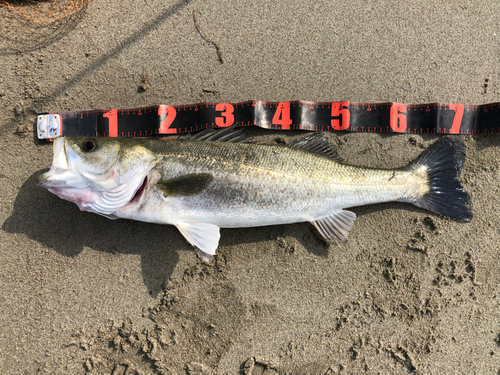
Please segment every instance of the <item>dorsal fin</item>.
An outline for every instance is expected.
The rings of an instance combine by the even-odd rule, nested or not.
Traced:
[[[243,141],[246,135],[242,134],[243,129],[235,130],[235,126],[219,129],[214,129],[210,128],[203,131],[194,135],[189,134],[183,138],[183,140],[196,141],[196,140],[201,141],[226,142],[235,143],[239,143]]]
[[[313,153],[325,156],[330,158],[338,162],[342,162],[342,160],[338,154],[334,146],[324,139],[322,133],[314,133],[292,142],[286,146],[288,147],[300,149]]]

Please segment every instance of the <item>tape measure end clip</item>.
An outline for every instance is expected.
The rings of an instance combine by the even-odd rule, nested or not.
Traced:
[[[38,139],[52,139],[60,135],[61,135],[61,119],[60,115],[56,114],[44,114],[42,115],[38,115],[37,120],[37,127]]]

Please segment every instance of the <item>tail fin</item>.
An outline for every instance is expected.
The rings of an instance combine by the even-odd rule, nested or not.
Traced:
[[[424,195],[421,199],[411,202],[415,205],[462,222],[469,222],[472,218],[470,197],[461,184],[459,178],[465,159],[465,146],[463,142],[455,138],[447,137],[439,140],[434,143],[415,160],[408,167],[415,168],[425,166],[427,170],[429,181],[429,192]]]

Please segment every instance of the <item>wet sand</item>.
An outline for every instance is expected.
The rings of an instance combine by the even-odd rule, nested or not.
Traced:
[[[209,265],[203,263],[174,227],[120,220],[114,221],[88,213],[34,185],[33,176],[51,165],[52,147],[34,140],[32,131],[37,113],[104,108],[127,108],[159,104],[188,104],[202,101],[233,102],[255,99],[274,101],[294,100],[425,103],[432,102],[480,104],[500,101],[499,80],[500,4],[492,1],[420,1],[410,5],[397,2],[368,2],[162,1],[154,0],[111,2],[95,0],[80,13],[52,26],[35,26],[0,8],[0,127],[2,151],[0,161],[0,374],[202,374],[497,373],[500,369],[500,306],[499,135],[464,137],[468,156],[461,179],[472,198],[474,218],[470,223],[459,223],[400,202],[352,209],[358,216],[347,243],[329,246],[319,239],[310,224],[222,230],[218,257]],[[439,136],[335,133],[326,135],[348,164],[390,168],[406,165]],[[250,139],[272,145],[278,137],[287,142],[305,133],[246,129]],[[198,33],[193,17],[193,9],[204,32],[220,47],[224,63],[220,62],[216,48]]]

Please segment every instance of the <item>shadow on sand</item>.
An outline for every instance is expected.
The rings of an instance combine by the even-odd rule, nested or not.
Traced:
[[[79,211],[78,207],[72,203],[62,200],[34,184],[34,177],[40,173],[36,172],[23,185],[19,191],[14,204],[13,214],[4,222],[2,229],[9,233],[22,233],[67,257],[76,257],[86,246],[92,249],[108,253],[137,254],[141,256],[143,280],[153,298],[160,292],[172,273],[178,261],[178,254],[174,249],[191,250],[189,245],[185,241],[175,227],[124,220],[113,221],[95,214]]]
[[[82,212],[72,203],[64,200],[35,185],[34,179],[42,170],[30,176],[21,187],[14,203],[13,214],[4,222],[2,229],[9,233],[21,233],[67,257],[75,257],[86,247],[107,253],[136,254],[141,255],[143,281],[154,298],[161,291],[171,275],[179,259],[177,250],[194,251],[174,226],[147,223],[125,220],[111,220],[92,213]],[[305,222],[289,225],[233,229],[222,229],[221,234],[221,246],[230,246],[245,244],[249,246],[275,238],[291,235],[309,251],[317,256],[324,257],[328,255],[329,245],[314,235],[314,228]]]

